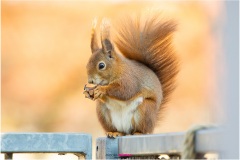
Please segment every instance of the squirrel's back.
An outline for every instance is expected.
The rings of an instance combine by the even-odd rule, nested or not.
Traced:
[[[162,104],[166,103],[175,87],[175,82],[176,76],[179,70],[178,67],[178,60],[174,52],[172,45],[172,37],[173,33],[176,29],[176,23],[171,20],[165,20],[161,19],[160,15],[155,14],[145,18],[138,16],[134,18],[127,17],[129,18],[124,17],[124,21],[118,24],[117,35],[115,39],[115,43],[117,47],[122,54],[129,59],[135,60],[145,65],[151,69],[157,76],[162,86],[163,97]]]

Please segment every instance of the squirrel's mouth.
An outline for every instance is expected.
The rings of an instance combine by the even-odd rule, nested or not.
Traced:
[[[97,76],[93,77],[94,78],[90,77],[88,80],[89,85],[90,84],[99,85],[108,85],[109,84],[108,80],[101,78]]]
[[[108,82],[106,80],[102,80],[99,84],[100,85],[105,86],[103,85],[108,85]]]

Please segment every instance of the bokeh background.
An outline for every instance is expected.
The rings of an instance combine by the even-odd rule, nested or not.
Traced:
[[[7,1],[1,1],[2,24],[1,29],[1,43],[2,47],[1,54],[1,82],[2,88],[1,132],[82,132],[92,134],[94,139],[105,135],[97,119],[95,108],[95,102],[85,98],[83,94],[83,88],[87,81],[86,64],[91,54],[90,43],[91,24],[94,17],[107,17],[113,20],[125,13],[153,8],[162,11],[166,16],[176,19],[178,23],[178,29],[174,36],[173,44],[181,61],[180,70],[177,80],[178,85],[164,114],[164,118],[159,124],[154,133],[172,132],[183,131],[196,124],[218,123],[224,121],[225,117],[221,108],[221,95],[218,91],[219,80],[224,76],[224,58],[222,52],[222,32],[225,15],[224,1],[155,1],[151,2],[143,1],[118,0],[114,1]]]

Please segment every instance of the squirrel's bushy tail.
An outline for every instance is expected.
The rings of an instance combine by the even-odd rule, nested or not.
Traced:
[[[176,23],[171,20],[164,20],[159,17],[159,15],[153,15],[144,18],[139,16],[134,18],[128,17],[124,17],[124,20],[120,22],[117,26],[117,33],[115,39],[115,43],[117,47],[124,56],[131,59],[141,62],[147,66],[155,72],[159,79],[161,83],[163,92],[163,99],[162,104],[166,103],[175,87],[175,79],[178,72],[178,60],[175,54],[171,43],[172,41],[172,35],[176,28]]]

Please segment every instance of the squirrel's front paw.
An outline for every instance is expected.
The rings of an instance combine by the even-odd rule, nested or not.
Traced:
[[[89,99],[93,100],[94,96],[94,89],[98,86],[91,87],[87,87],[87,85],[85,85],[84,88],[84,92],[83,93],[85,96],[85,98],[89,98]]]
[[[94,95],[93,100],[95,100],[99,98],[101,98],[106,94],[106,90],[104,86],[97,86],[94,90]]]

